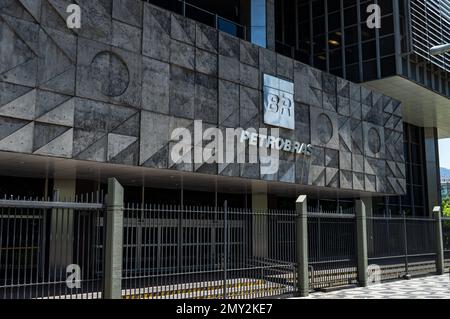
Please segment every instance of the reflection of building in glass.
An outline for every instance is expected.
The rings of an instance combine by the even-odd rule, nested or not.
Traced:
[[[441,180],[441,194],[442,198],[450,197],[450,179],[445,179]]]

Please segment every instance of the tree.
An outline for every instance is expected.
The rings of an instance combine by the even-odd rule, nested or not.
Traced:
[[[446,217],[450,218],[450,197],[447,197],[443,199],[442,204],[442,213],[444,217]]]

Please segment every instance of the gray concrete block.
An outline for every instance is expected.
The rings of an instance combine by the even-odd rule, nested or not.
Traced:
[[[178,41],[172,39],[170,46],[170,63],[183,67],[187,69],[194,70],[195,68],[195,49],[194,47]]]
[[[310,166],[309,173],[308,183],[309,185],[320,186],[325,186],[326,171],[324,167],[313,165]]]
[[[314,108],[311,108],[311,137],[313,145],[325,147],[335,149],[339,149],[339,143],[338,128],[337,119],[334,113]]]
[[[258,89],[260,86],[260,74],[259,69],[253,67],[243,63],[240,63],[240,83],[243,85],[250,87],[254,89]]]
[[[337,168],[333,168],[327,167],[325,170],[326,182],[325,184],[327,187],[338,188],[340,187],[340,182],[339,171]]]
[[[154,59],[143,57],[143,70],[142,93],[142,108],[146,110],[167,114],[169,113],[169,99],[170,77],[170,68],[168,63],[160,62]]]
[[[337,95],[346,98],[350,98],[350,82],[341,78],[337,78]]]
[[[260,165],[258,164],[244,163],[246,164],[239,164],[240,166],[240,177],[248,178],[253,179],[259,179],[260,177]]]
[[[196,34],[196,26],[194,21],[181,16],[176,14],[171,14],[171,38],[184,43],[194,46],[196,42],[195,40]]]
[[[353,189],[353,174],[351,171],[341,170],[340,171],[340,187],[344,189]]]
[[[170,123],[170,117],[165,115],[145,111],[141,111],[141,121],[140,128],[141,132],[140,149],[140,165],[142,165],[152,158],[152,162],[153,166],[158,167],[162,166],[168,168],[167,163],[169,154],[167,153],[168,149],[162,152],[168,157],[163,156],[160,152],[163,148],[168,145],[171,133],[169,125]],[[145,138],[149,136],[153,138]],[[158,153],[159,155],[155,157]]]
[[[139,0],[114,0],[113,3],[112,17],[117,20],[137,27],[142,27],[143,2]]]
[[[134,27],[124,23],[113,20],[113,25],[112,45],[118,47],[122,49],[131,51],[140,54],[141,52],[142,35],[142,31],[140,28]]]
[[[352,153],[343,151],[341,151],[343,150],[339,151],[339,169],[351,171],[352,169]]]
[[[259,57],[260,71],[267,74],[272,75],[276,75],[277,73],[277,56],[275,52],[264,48],[259,48]]]
[[[322,75],[323,83],[323,88],[324,92],[328,93],[332,95],[336,95],[337,83],[337,81],[336,76],[327,73],[323,73]]]
[[[326,167],[334,168],[338,169],[339,167],[339,161],[340,157],[339,155],[339,151],[325,148],[325,161]]]
[[[346,116],[350,116],[350,100],[347,98],[340,96],[338,96],[337,99],[337,109],[339,114]]]
[[[293,80],[294,76],[294,64],[292,59],[280,54],[277,54],[277,75],[290,80]]]
[[[278,181],[282,182],[291,183],[295,183],[296,170],[295,161],[286,161],[282,160],[279,162]]]
[[[219,78],[222,79],[238,83],[240,82],[240,63],[238,59],[225,56],[221,55],[219,55]]]
[[[169,12],[150,5],[144,2],[143,32],[142,54],[163,61],[168,62],[170,58],[170,48],[171,40],[170,36],[171,30],[171,16]]]
[[[218,36],[219,34],[219,54],[227,57],[232,58],[239,60],[240,54],[240,41],[239,39],[228,34],[223,32],[219,31]]]
[[[244,128],[255,128],[255,129],[259,128],[260,121],[259,117],[261,113],[260,100],[260,91],[256,90],[242,86],[240,86],[240,126]]]
[[[207,51],[206,51],[196,48],[195,53],[196,51],[196,63],[195,68],[197,72],[200,72],[208,75],[217,76],[218,72],[218,59],[216,54],[213,54]]]
[[[196,23],[196,47],[203,50],[208,51],[212,53],[217,53],[218,43],[218,31],[214,28],[204,25],[200,23]]]
[[[80,0],[79,4],[81,8],[83,20],[82,24],[82,28],[78,30],[78,34],[82,37],[110,45],[112,40],[112,2],[108,1],[102,1]]]
[[[141,107],[142,73],[142,56],[130,52],[104,45],[88,40],[80,39],[78,43],[77,90],[77,95],[79,96],[111,103],[121,103],[136,107]]]
[[[246,41],[242,40],[240,42],[240,60],[241,62],[257,68],[259,67],[259,48],[258,46]]]
[[[53,140],[60,136],[64,133],[70,129],[67,127],[48,124],[40,123],[36,123],[34,128],[33,151],[35,151],[41,148],[49,143]]]
[[[218,105],[217,100],[218,88],[218,84],[216,79],[212,77],[198,73],[196,74],[195,91],[195,119],[202,120],[207,123],[216,124],[218,123]]]
[[[234,83],[222,80],[219,80],[218,88],[219,90],[219,124],[228,127],[239,127],[239,85]]]
[[[170,114],[179,117],[192,119],[194,118],[195,96],[195,73],[191,71],[172,65],[170,68],[171,81],[170,84],[170,98],[169,102],[170,106]]]

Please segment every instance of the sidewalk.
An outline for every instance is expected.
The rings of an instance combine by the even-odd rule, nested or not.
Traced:
[[[336,291],[328,293],[313,293],[303,299],[450,299],[450,278],[449,273],[441,276],[432,276],[408,280],[402,280],[393,282],[378,284],[363,288],[356,288]]]

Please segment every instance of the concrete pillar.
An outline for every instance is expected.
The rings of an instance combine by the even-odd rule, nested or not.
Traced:
[[[374,245],[374,241],[372,240],[373,232],[373,223],[371,219],[370,219],[373,215],[373,201],[371,197],[366,197],[361,199],[365,205],[366,217],[370,217],[366,219],[367,239],[367,245],[368,254],[369,256],[372,251],[373,253]]]
[[[66,271],[66,267],[73,263],[73,251],[74,245],[73,241],[74,223],[74,213],[72,209],[53,209],[50,218],[49,255],[49,265],[51,273],[55,280],[60,280],[65,278]],[[76,192],[76,179],[55,179],[53,190],[57,197],[52,199],[55,201],[74,201]]]
[[[309,295],[309,277],[308,250],[308,231],[307,208],[307,195],[302,195],[297,198],[296,204],[296,241],[297,269],[297,285],[298,293],[301,297],[305,297]]]
[[[441,204],[440,181],[440,175],[439,154],[437,128],[424,128],[424,134],[426,165],[426,170],[427,188],[429,211],[430,216],[432,215],[433,209],[436,206]]]
[[[442,276],[445,272],[444,253],[443,239],[442,230],[441,207],[440,206],[436,206],[433,210],[435,220],[436,220],[436,267],[437,273]]]
[[[367,239],[367,235],[366,222],[367,218],[366,213],[366,208],[365,204],[363,200],[356,200],[356,213],[357,251],[357,272],[359,285],[366,288],[368,281],[368,262]]]
[[[104,246],[105,252],[105,258],[104,295],[105,299],[121,299],[122,295],[122,287],[121,283],[122,279],[123,245],[123,217],[124,195],[124,189],[115,178],[110,178],[108,181],[107,208],[106,222],[105,226],[106,232],[106,241]]]
[[[268,219],[266,214],[268,210],[268,206],[267,183],[253,182],[252,185],[252,209],[254,212],[252,225],[253,247],[253,253],[255,257],[268,257]]]

